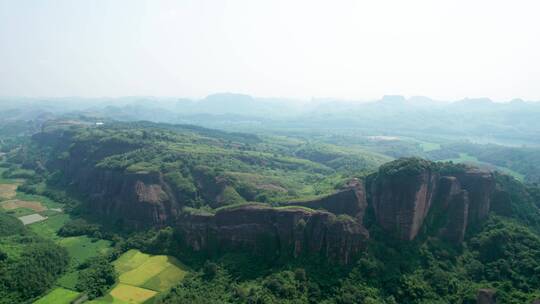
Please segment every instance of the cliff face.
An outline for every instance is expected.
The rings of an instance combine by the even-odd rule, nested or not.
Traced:
[[[62,173],[64,182],[71,188],[87,197],[86,208],[92,212],[102,215],[114,220],[119,220],[132,227],[155,226],[160,226],[171,223],[180,210],[180,205],[176,200],[174,192],[165,181],[161,173],[157,172],[129,172],[95,167],[95,162],[108,156],[127,152],[138,148],[138,146],[113,141],[103,142],[98,145],[92,142],[79,141],[72,145],[68,145],[72,140],[70,132],[57,132],[55,133],[41,133],[33,137],[38,142],[45,141],[49,142],[54,141],[56,148],[63,147],[69,151],[69,157],[49,161],[47,166],[52,170],[57,170]]]
[[[172,189],[161,172],[118,170],[96,165],[101,159],[135,150],[138,146],[112,139],[100,142],[79,140],[70,145],[72,133],[45,134],[46,138],[35,137],[37,141],[52,141],[59,151],[69,151],[69,156],[49,161],[47,167],[61,172],[65,183],[87,197],[86,207],[92,211],[135,227],[175,225],[186,245],[197,251],[216,252],[240,248],[260,254],[278,257],[312,255],[320,255],[346,264],[365,247],[369,234],[363,224],[367,208],[372,206],[377,223],[385,230],[403,240],[413,240],[424,231],[459,244],[463,239],[467,228],[485,219],[490,211],[507,211],[510,197],[504,195],[504,189],[496,189],[494,174],[473,168],[461,168],[457,170],[443,170],[434,163],[420,160],[398,160],[382,166],[379,172],[367,178],[367,184],[354,178],[342,190],[330,195],[307,201],[288,202],[277,208],[261,204],[250,204],[218,210],[215,214],[193,213],[183,210],[183,200],[177,189]],[[199,195],[218,206],[228,184],[203,170],[195,170],[194,177]]]
[[[438,177],[431,170],[427,169],[407,176],[397,175],[385,175],[377,178],[372,188],[372,203],[379,225],[384,229],[393,232],[400,238],[406,240],[411,240],[416,237],[431,206],[432,200],[437,184]]]
[[[212,214],[194,214],[182,211],[183,203],[177,188],[173,190],[161,172],[132,172],[128,170],[115,170],[95,165],[106,157],[132,151],[141,147],[113,141],[104,141],[100,142],[79,140],[73,141],[71,133],[59,132],[39,135],[35,137],[35,141],[53,142],[52,147],[58,149],[57,155],[68,153],[66,157],[49,160],[47,167],[53,171],[61,172],[64,183],[86,197],[85,207],[93,212],[113,220],[119,220],[132,227],[175,225],[183,237],[186,244],[195,250],[213,252],[242,248],[253,253],[281,257],[296,257],[306,255],[319,255],[343,263],[347,263],[364,248],[368,237],[368,232],[362,225],[363,214],[367,206],[366,193],[362,182],[354,180],[343,189],[334,194],[311,201],[298,202],[298,206],[287,206],[275,208],[259,204],[227,208]],[[201,195],[210,202],[215,202],[217,208],[220,204],[219,198],[227,184],[202,170],[194,170],[194,177]],[[302,208],[304,204],[308,207],[321,210]]]
[[[495,180],[493,175],[491,172],[485,171],[475,168],[468,168],[463,172],[458,173],[454,175],[459,181],[462,188],[467,191],[470,199],[469,214],[469,223],[476,223],[481,221],[487,217],[490,210],[492,200],[495,187]]]
[[[349,217],[339,217],[331,213],[323,211],[314,211],[299,207],[273,208],[262,205],[244,205],[239,207],[222,210],[213,215],[187,214],[180,216],[177,225],[178,230],[183,237],[185,243],[196,251],[218,251],[233,249],[245,248],[258,254],[279,257],[296,257],[309,254],[317,254],[342,263],[347,263],[364,248],[368,237],[368,231],[357,221]]]
[[[434,171],[433,166],[428,163],[424,163],[414,169],[397,167],[390,171],[383,168],[376,174],[371,185],[371,199],[378,224],[384,229],[404,240],[412,240],[417,236],[425,221],[429,220],[428,227],[436,229],[437,234],[445,239],[458,243],[462,241],[468,226],[479,223],[488,216],[495,191],[495,180],[492,173],[473,168],[464,168],[449,173]]]
[[[87,194],[89,202],[87,206],[93,212],[107,216],[114,219],[121,219],[127,224],[134,227],[170,224],[180,207],[173,194],[160,173],[131,173],[103,170],[88,170],[86,174],[80,172],[75,176],[73,185],[80,191]]]

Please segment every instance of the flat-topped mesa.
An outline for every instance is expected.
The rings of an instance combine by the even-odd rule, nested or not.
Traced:
[[[429,217],[430,228],[437,229],[436,233],[444,239],[458,243],[462,241],[467,227],[480,222],[488,216],[495,187],[495,180],[492,173],[479,169],[466,167],[452,168],[452,170],[428,161],[413,158],[397,160],[381,166],[380,171],[371,177],[370,186],[370,197],[378,224],[384,229],[392,233],[402,240],[414,240]]]
[[[240,206],[225,208],[213,214],[200,214],[187,212],[181,215],[177,223],[178,230],[183,238],[184,243],[196,251],[247,250],[256,254],[277,257],[297,257],[305,255],[319,255],[343,263],[348,263],[356,255],[365,248],[368,232],[358,221],[348,216],[337,216],[332,213],[291,206],[274,208],[260,204],[247,204]]]

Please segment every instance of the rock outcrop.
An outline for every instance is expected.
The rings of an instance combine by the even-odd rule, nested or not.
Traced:
[[[284,207],[274,208],[260,204],[247,204],[241,206],[226,208],[214,214],[194,214],[186,213],[182,214],[177,222],[177,229],[183,237],[184,243],[196,251],[216,251],[246,249],[257,254],[276,257],[296,257],[304,255],[319,255],[343,263],[347,263],[365,247],[368,236],[367,230],[355,219],[345,216],[337,216],[329,212],[312,210],[300,207]]]
[[[49,160],[47,166],[52,171],[57,170],[62,173],[64,183],[70,188],[83,195],[88,203],[84,206],[89,210],[100,215],[107,216],[109,220],[117,221],[133,227],[154,226],[161,226],[172,223],[181,207],[175,197],[175,193],[164,180],[163,175],[159,172],[131,172],[124,170],[113,170],[96,166],[96,162],[109,156],[124,153],[135,149],[140,146],[117,142],[113,140],[102,142],[98,145],[92,142],[78,141],[71,145],[73,133],[59,131],[48,133],[41,133],[34,135],[34,141],[53,143],[52,147],[61,151],[67,148],[69,156],[62,158]]]
[[[496,291],[492,289],[479,289],[477,293],[477,304],[495,304],[497,303],[496,298]]]
[[[461,243],[464,238],[468,222],[469,204],[469,200],[468,191],[462,190],[457,193],[451,195],[448,199],[448,204],[446,208],[440,209],[447,214],[440,214],[437,216],[445,218],[444,225],[440,226],[439,235],[446,240],[455,243]]]
[[[114,219],[120,219],[130,226],[159,226],[170,224],[179,211],[180,206],[169,186],[164,181],[161,173],[153,172],[138,172],[131,173],[103,170],[89,170],[88,174],[78,175],[74,181],[73,186],[83,193],[86,193],[91,204],[86,204],[90,210]]]
[[[417,159],[403,159],[383,165],[378,173],[371,178],[370,196],[377,223],[384,229],[392,233],[402,240],[413,240],[421,230],[425,221],[429,220],[430,228],[435,229],[438,235],[452,242],[459,243],[463,240],[467,227],[480,222],[488,216],[495,189],[495,180],[492,173],[474,168],[464,167],[448,172],[429,162]]]
[[[496,189],[493,173],[467,167],[444,168],[437,164],[419,159],[402,159],[383,165],[376,174],[367,177],[366,181],[353,179],[342,189],[330,195],[311,200],[284,203],[277,207],[261,204],[248,204],[218,208],[216,213],[194,212],[184,206],[186,199],[178,188],[173,188],[169,175],[164,176],[157,166],[122,167],[124,159],[117,156],[142,148],[128,140],[120,142],[114,137],[99,141],[74,140],[69,130],[56,133],[43,133],[34,137],[37,142],[52,142],[53,155],[64,155],[56,159],[49,160],[46,165],[50,171],[60,171],[65,184],[85,196],[89,210],[134,227],[175,225],[186,245],[196,251],[216,252],[233,249],[240,249],[274,257],[318,255],[347,264],[364,249],[369,234],[364,225],[364,217],[368,208],[372,208],[375,221],[385,230],[403,240],[412,240],[425,231],[455,243],[462,242],[467,228],[485,219],[492,208],[504,211],[511,199],[502,189]],[[226,206],[234,195],[227,181],[212,174],[211,169],[199,166],[193,169],[193,180],[197,189],[195,195],[202,198],[213,207]],[[107,165],[108,156],[115,156],[112,166]]]
[[[462,189],[467,190],[470,199],[469,214],[468,218],[470,223],[478,223],[487,217],[490,210],[491,202],[495,188],[495,180],[493,175],[491,172],[475,168],[468,168],[460,172],[453,174],[459,181]]]
[[[400,238],[404,240],[411,240],[415,238],[419,231],[430,208],[435,190],[437,185],[438,176],[426,166],[422,166],[421,170],[409,170],[406,172],[400,170],[407,170],[407,168],[401,168],[394,172],[385,172],[385,168],[381,169],[373,184],[371,197],[374,210],[379,224],[382,228],[395,234]]]

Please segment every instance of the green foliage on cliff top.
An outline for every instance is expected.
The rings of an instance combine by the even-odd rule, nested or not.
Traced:
[[[250,134],[231,133],[188,126],[143,123],[111,123],[101,127],[83,125],[73,126],[69,131],[53,129],[35,136],[36,142],[41,142],[32,155],[47,155],[41,162],[45,164],[68,161],[63,155],[69,155],[70,161],[77,160],[77,166],[95,167],[102,170],[119,171],[129,174],[149,174],[161,173],[182,201],[188,205],[197,208],[203,205],[219,206],[247,201],[258,201],[268,203],[280,202],[333,192],[338,184],[353,175],[358,175],[374,169],[388,158],[366,151],[329,145],[316,145],[302,141],[288,142],[270,137],[260,138]],[[59,175],[60,183],[63,177]]]
[[[429,161],[419,158],[400,158],[400,159],[387,163],[381,166],[378,173],[379,174],[387,176],[416,176],[427,170],[431,169],[433,163]]]

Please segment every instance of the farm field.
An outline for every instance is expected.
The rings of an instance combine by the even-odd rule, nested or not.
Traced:
[[[45,196],[27,194],[17,191],[17,187],[22,181],[8,180],[3,179],[0,183],[0,207],[8,213],[18,218],[26,225],[34,224],[40,222],[51,222],[46,224],[40,225],[32,229],[38,234],[45,237],[53,235],[51,229],[41,229],[53,226],[53,230],[61,228],[56,226],[61,222],[63,224],[67,216],[55,218],[57,215],[61,215],[62,211],[62,204],[55,202]],[[48,218],[54,216],[53,221]],[[54,230],[54,235],[57,233]]]
[[[11,199],[16,196],[16,191],[18,184],[19,183],[6,183],[4,184],[0,184],[0,200],[7,199]]]
[[[147,301],[159,293],[167,290],[182,280],[187,273],[186,267],[173,257],[162,255],[158,255],[154,256],[132,249],[120,256],[114,263],[115,268],[119,275],[119,283],[112,289],[108,295],[90,302],[91,303],[142,303]]]
[[[42,205],[41,202],[37,201],[26,201],[15,199],[5,201],[1,202],[1,205],[3,209],[8,210],[12,210],[20,208],[23,208],[30,209],[35,212],[41,212],[47,210],[47,208]]]
[[[81,294],[75,290],[78,278],[77,266],[92,257],[108,252],[111,248],[111,242],[103,239],[93,239],[87,236],[65,237],[58,236],[57,233],[62,226],[70,220],[70,216],[63,212],[63,205],[43,196],[37,195],[31,195],[17,191],[18,181],[2,180],[0,184],[0,209],[5,212],[17,217],[32,231],[42,237],[53,241],[66,248],[70,257],[70,266],[68,272],[59,278],[52,290],[34,303],[43,304],[55,304],[70,303]],[[17,256],[21,254],[23,247],[17,237],[7,237],[0,241],[0,248],[12,256]],[[145,292],[136,293],[141,297],[152,297],[157,292],[140,288]],[[121,288],[117,293],[124,298],[129,298],[128,295],[123,295]],[[114,303],[126,303],[119,300]]]
[[[79,293],[74,291],[59,287],[50,292],[45,296],[38,300],[33,303],[35,304],[69,304],[79,296]]]
[[[134,286],[120,283],[115,287],[111,290],[110,294],[113,298],[124,302],[131,303],[142,303],[146,301],[155,296],[158,292],[147,289],[141,288]]]
[[[28,225],[46,220],[48,218],[40,215],[41,214],[34,213],[36,214],[32,214],[19,217],[19,219],[24,225]]]

